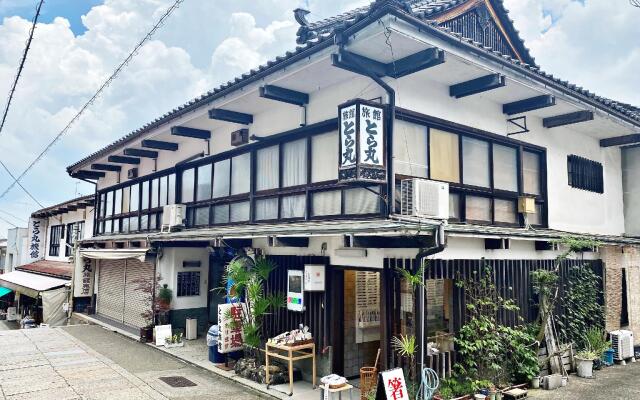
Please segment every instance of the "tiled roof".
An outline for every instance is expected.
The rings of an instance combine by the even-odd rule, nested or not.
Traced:
[[[73,205],[84,203],[85,204],[94,203],[94,195],[92,194],[66,201],[62,203],[58,204],[45,208],[36,211],[31,214],[32,217],[36,217],[45,214],[55,212],[68,206]]]
[[[217,99],[260,79],[286,66],[302,59],[333,44],[335,29],[331,30],[309,39],[294,50],[267,62],[232,80],[166,113],[158,118],[94,153],[67,167],[69,173],[77,167],[86,162],[106,155],[124,144],[132,142],[144,134],[187,113],[212,102]],[[541,70],[537,66],[524,63],[485,46],[481,43],[465,38],[445,27],[440,27],[437,23],[416,17],[412,12],[401,11],[396,8],[396,13],[401,12],[405,17],[414,18],[438,32],[445,33],[456,39],[458,43],[474,47],[497,60],[504,62],[516,69],[522,69],[532,73],[546,83],[565,88],[568,93],[590,100],[595,105],[631,120],[640,127],[640,108],[599,96],[581,87],[556,77]],[[376,11],[392,12],[394,7],[374,8],[367,6],[347,14],[349,18],[341,21],[340,28],[346,30],[352,29],[367,18],[375,17]],[[448,3],[449,7],[469,0],[439,0],[440,3]],[[420,2],[430,3],[436,0],[421,0]],[[495,0],[502,5],[502,0]]]
[[[20,270],[28,272],[65,279],[71,279],[72,275],[73,267],[72,263],[65,262],[44,260],[40,260],[32,263],[16,267],[16,270]]]

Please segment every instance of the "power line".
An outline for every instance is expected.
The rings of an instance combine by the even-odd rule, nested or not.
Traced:
[[[8,220],[2,217],[0,217],[0,221],[3,221],[8,224],[14,227],[16,227],[18,226]]]
[[[8,98],[0,124],[0,135],[2,132],[2,130],[5,124],[8,113],[16,88],[24,67],[34,34],[38,18],[39,18],[41,10],[44,0],[40,0],[36,10],[36,13],[33,19],[31,28],[29,32],[29,36],[26,42],[13,84],[9,92]]]
[[[28,222],[28,221],[16,216],[15,215],[3,210],[0,210],[0,213],[4,213],[4,214],[9,216],[19,221],[24,222]]]
[[[137,54],[140,49],[155,33],[164,23],[169,16],[174,12],[184,0],[176,0],[163,14],[152,28],[134,48],[124,60],[105,81],[96,92],[82,107],[71,120],[54,138],[44,149],[27,167],[17,178],[13,178],[14,180],[6,190],[0,195],[0,199],[4,198],[9,191],[18,183],[48,151],[53,145],[57,143],[64,134],[66,134],[71,127],[80,117],[95,101],[120,73],[123,69]]]
[[[14,80],[9,93],[7,101],[0,124],[0,134],[2,133],[14,94],[18,83],[22,73],[33,38],[35,30],[44,0],[40,0],[36,9],[36,13],[32,21],[32,25],[23,52]],[[18,182],[19,185],[26,194],[42,207],[44,207],[41,203],[37,201],[33,195],[21,184]],[[13,179],[15,180],[13,173],[8,168],[0,159],[0,164]]]
[[[0,160],[0,164],[10,176],[14,181],[11,186],[18,184],[21,189],[35,202],[41,207],[44,208],[46,207],[36,199],[19,181],[8,168],[2,160]]]

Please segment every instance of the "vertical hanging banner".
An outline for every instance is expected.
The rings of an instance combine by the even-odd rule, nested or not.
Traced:
[[[47,228],[46,220],[33,218],[29,218],[29,241],[27,259],[31,262],[44,259],[45,255],[45,236]]]
[[[94,282],[94,275],[96,261],[88,258],[85,258],[78,254],[75,260],[74,285],[74,297],[89,297],[93,296]]]
[[[242,324],[242,315],[244,303],[218,304],[218,319],[219,331],[218,348],[220,353],[227,353],[237,351],[243,349]]]
[[[385,107],[380,104],[360,99],[356,99],[339,106],[340,146],[339,181],[358,181],[380,183],[386,183],[386,175],[385,158],[386,154],[385,137]]]

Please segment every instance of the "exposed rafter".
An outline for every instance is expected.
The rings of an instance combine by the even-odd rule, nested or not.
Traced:
[[[85,170],[82,170],[78,171],[72,175],[74,178],[85,179],[96,179],[96,180],[100,178],[105,177],[105,172],[91,171]]]
[[[142,140],[141,146],[145,148],[155,149],[158,150],[177,151],[179,147],[178,143],[147,139],[148,140]]]
[[[556,105],[556,98],[552,95],[542,95],[538,96],[521,100],[503,105],[503,113],[509,115],[513,115],[548,107]]]
[[[218,120],[235,123],[239,124],[246,125],[253,123],[253,115],[234,111],[223,109],[218,109],[214,108],[209,110],[209,118],[211,119]]]
[[[592,111],[579,111],[556,116],[544,118],[543,121],[543,126],[546,128],[551,128],[573,124],[583,122],[590,121],[594,119],[594,115]]]
[[[462,98],[468,96],[499,88],[505,86],[506,82],[505,76],[501,74],[492,74],[481,77],[450,86],[450,96],[458,98]]]
[[[272,85],[266,85],[259,88],[260,97],[261,97],[273,100],[301,106],[308,104],[309,100],[309,94],[301,92],[276,86]]]
[[[112,155],[108,157],[108,161],[113,163],[126,164],[138,165],[141,162],[140,158],[131,157],[125,156]]]
[[[107,171],[120,172],[122,167],[117,165],[95,163],[90,165],[92,170]]]
[[[158,158],[158,152],[156,151],[139,149],[131,148],[126,148],[123,152],[126,156],[141,157],[147,158],[151,158],[153,159]]]
[[[344,50],[332,55],[332,62],[334,66],[360,74],[362,74],[364,68],[380,77],[389,76],[389,77],[398,78],[441,64],[445,62],[445,52],[437,48],[429,48],[406,57],[391,63],[384,63]]]
[[[171,134],[175,136],[190,137],[190,138],[203,139],[207,140],[211,138],[211,131],[181,126],[175,126],[171,128]]]
[[[603,139],[600,140],[600,147],[608,147],[629,145],[636,144],[640,143],[640,133],[636,134],[633,134],[615,137]]]

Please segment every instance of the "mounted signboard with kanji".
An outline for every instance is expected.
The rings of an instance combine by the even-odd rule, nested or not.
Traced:
[[[376,392],[376,400],[410,400],[407,388],[406,382],[402,368],[395,368],[387,371],[383,371],[379,374],[377,391]]]
[[[218,318],[220,337],[219,335],[218,346],[219,352],[224,354],[236,351],[241,350],[243,345],[242,328],[242,315],[244,304],[242,303],[234,303],[230,304],[218,304]]]

